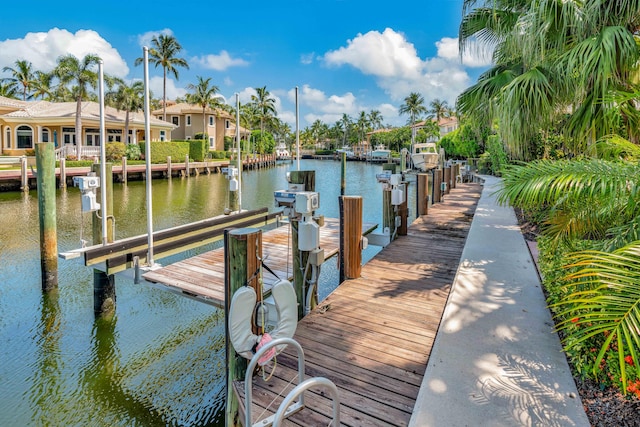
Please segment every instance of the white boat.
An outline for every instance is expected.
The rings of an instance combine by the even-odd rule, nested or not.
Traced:
[[[431,142],[429,143],[417,143],[413,145],[411,157],[414,168],[423,171],[427,171],[438,167],[439,160],[439,156],[436,145],[437,144]]]
[[[355,155],[350,146],[349,146],[346,145],[341,148],[336,150],[336,153],[341,155],[341,153],[346,153],[346,158],[349,160],[351,160],[355,158]]]
[[[388,161],[391,156],[391,150],[387,149],[383,144],[378,144],[374,150],[369,153],[369,160],[372,162],[381,162]]]
[[[280,142],[275,148],[276,155],[276,159],[279,160],[286,160],[291,159],[291,155],[286,146],[285,142]]]

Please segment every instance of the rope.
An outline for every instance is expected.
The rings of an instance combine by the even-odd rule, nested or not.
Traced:
[[[282,397],[283,392],[290,386],[297,377],[299,375],[295,374],[293,377],[282,389],[273,399],[261,413],[258,417],[258,420],[262,418],[262,417],[265,413],[271,407],[277,398]],[[275,369],[275,362],[274,364],[274,371]]]

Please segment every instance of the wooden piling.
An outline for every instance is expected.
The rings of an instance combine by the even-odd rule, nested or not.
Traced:
[[[346,185],[346,152],[342,151],[344,152],[341,152],[341,180],[340,195],[343,196],[345,195]]]
[[[22,155],[21,160],[21,190],[24,192],[29,192],[28,177],[28,172],[27,157]]]
[[[56,214],[56,185],[55,162],[55,149],[53,143],[37,143],[35,146],[36,155],[38,200],[40,233],[41,277],[42,291],[49,291],[57,288],[58,284],[57,237]]]
[[[128,157],[124,156],[122,158],[122,177],[121,182],[124,184],[128,183],[127,182],[127,158]]]
[[[298,184],[304,184],[304,191],[315,191],[315,171],[290,171],[290,179],[291,183]]]
[[[434,169],[433,172],[434,175],[433,180],[433,192],[432,203],[440,203],[442,200],[442,195],[443,169]]]
[[[341,196],[339,199],[340,221],[340,248],[339,250],[340,262],[339,280],[341,284],[345,279],[354,279],[360,277],[362,264],[362,218],[363,200],[361,196]]]
[[[418,216],[428,215],[429,196],[428,198],[429,189],[428,191],[429,178],[429,174],[423,173],[418,173],[417,176],[417,188],[416,205],[417,203],[416,211]]]
[[[167,156],[167,178],[170,179],[172,178],[172,163],[171,156]]]
[[[247,228],[242,229],[226,230],[224,237],[225,267],[225,313],[226,337],[227,399],[225,412],[226,426],[235,426],[240,425],[238,414],[239,403],[233,390],[233,381],[244,380],[247,366],[247,360],[236,353],[230,341],[228,333],[229,327],[229,310],[231,299],[236,290],[246,285],[256,289],[257,302],[262,301],[262,293],[259,287],[258,274],[262,252],[262,230]],[[254,333],[261,333],[254,324]]]
[[[448,194],[450,193],[451,183],[451,175],[452,177],[451,171],[451,167],[445,167],[443,172],[444,174],[444,178],[443,180],[445,184],[444,189],[444,194]]]
[[[60,175],[59,188],[66,188],[67,184],[66,183],[66,159],[62,156],[59,161]]]
[[[186,155],[185,160],[185,173],[187,177],[190,176],[190,168],[189,159],[189,155]]]
[[[404,182],[402,187],[404,194],[404,201],[398,207],[398,215],[400,218],[400,225],[398,228],[398,236],[406,236],[408,231],[408,216],[409,212],[408,205],[408,183]]]
[[[116,301],[116,296],[115,275],[110,275],[98,269],[94,269],[93,273],[94,281],[94,315],[104,318],[111,317],[115,313]],[[101,211],[94,212],[92,219],[93,244],[102,244],[114,242],[113,190],[112,163],[105,163],[105,170],[106,182],[100,182],[100,192],[106,191],[107,207],[106,205],[107,225],[107,242],[102,242],[102,222],[99,216]],[[97,163],[92,165],[92,170],[99,177],[101,165]]]
[[[308,260],[309,252],[299,252],[298,239],[299,223],[299,219],[295,218],[291,220],[291,230],[293,266],[294,288],[296,292],[298,305],[298,318],[301,319],[304,315],[306,288],[306,282],[311,279],[311,269],[308,269],[306,277],[304,275],[304,270]],[[303,184],[303,191],[315,191],[315,171],[292,171],[290,174],[290,182],[296,184]],[[312,300],[312,306],[314,305]]]

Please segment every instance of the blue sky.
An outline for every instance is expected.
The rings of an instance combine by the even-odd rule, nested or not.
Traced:
[[[427,104],[436,97],[453,105],[458,94],[472,83],[488,65],[487,55],[476,57],[467,54],[462,62],[458,53],[457,37],[463,0],[417,1],[291,0],[221,2],[183,1],[136,1],[80,2],[75,0],[60,2],[33,0],[19,13],[5,14],[0,23],[0,68],[13,65],[17,59],[31,60],[35,69],[48,71],[54,66],[58,56],[70,53],[80,57],[93,52],[104,58],[105,72],[130,80],[143,78],[142,66],[134,66],[135,59],[142,56],[142,48],[155,35],[162,33],[174,35],[184,49],[179,55],[189,61],[190,69],[179,69],[179,80],[171,79],[166,86],[169,99],[185,95],[185,86],[196,81],[196,76],[210,77],[230,104],[235,102],[235,93],[239,93],[241,102],[247,101],[256,87],[266,86],[276,100],[279,118],[295,126],[294,87],[299,87],[300,128],[305,128],[318,118],[331,126],[345,113],[354,118],[362,111],[380,110],[385,123],[396,126],[405,124],[408,118],[397,113],[404,98],[412,92],[421,92]],[[162,69],[151,67],[150,85],[155,97],[162,97]]]

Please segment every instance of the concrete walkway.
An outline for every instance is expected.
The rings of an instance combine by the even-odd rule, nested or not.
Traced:
[[[487,176],[461,259],[460,264],[428,364],[409,427],[508,426],[590,426],[583,407],[547,307],[536,270],[512,209],[498,205],[494,193],[500,183],[499,179]]]

